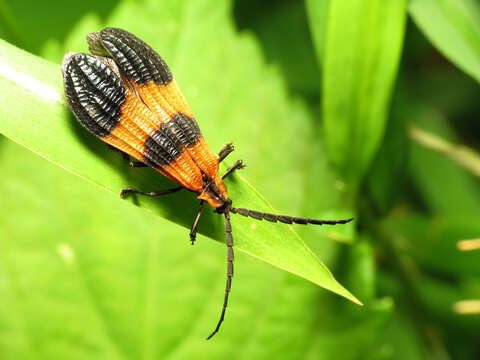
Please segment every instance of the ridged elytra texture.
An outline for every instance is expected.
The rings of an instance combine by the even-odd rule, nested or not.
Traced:
[[[145,142],[145,163],[150,166],[156,168],[160,168],[165,165],[172,163],[182,152],[182,144],[168,125],[170,121],[161,125],[161,127],[150,136]]]
[[[72,110],[81,124],[94,135],[98,137],[106,137],[117,125],[121,115],[121,108],[125,100],[126,92],[120,80],[112,71],[109,67],[93,56],[85,54],[74,54],[69,57],[64,65],[64,83],[66,98]]]
[[[147,44],[132,34],[121,29],[115,28],[105,28],[100,33],[100,39],[105,49],[129,78],[139,85],[145,84],[152,80],[159,85],[165,85],[171,82],[173,77],[165,61]]]
[[[177,113],[173,118],[173,119],[164,125],[169,126],[179,139],[182,144],[186,146],[193,146],[197,141],[201,135],[200,129],[195,121],[187,116],[181,113]]]

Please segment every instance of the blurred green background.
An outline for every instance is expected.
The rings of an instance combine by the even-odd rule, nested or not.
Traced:
[[[0,359],[382,359],[480,359],[480,155],[480,4],[475,0],[324,0],[118,1],[46,2],[0,0],[0,39],[59,65],[65,51],[86,51],[85,34],[109,26],[123,27],[147,41],[166,59],[195,113],[206,139],[215,152],[227,141],[234,141],[237,151],[230,157],[243,159],[248,166],[242,174],[281,213],[333,218],[354,213],[355,226],[325,230],[295,226],[300,235],[343,285],[365,304],[362,308],[305,280],[238,252],[231,300],[226,320],[219,334],[211,342],[204,341],[219,316],[225,280],[225,247],[201,235],[194,247],[189,246],[187,225],[181,226],[133,205],[47,161],[0,134]],[[8,92],[0,61],[0,130],[18,110],[25,126],[30,118],[51,116],[18,97],[21,108],[12,108],[13,94]],[[213,238],[221,234],[221,223],[206,220],[203,233]],[[120,159],[104,151],[102,158],[120,163]],[[187,209],[184,219],[190,219],[195,209]],[[74,129],[82,141],[89,136]]]

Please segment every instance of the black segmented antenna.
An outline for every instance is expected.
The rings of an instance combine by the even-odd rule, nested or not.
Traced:
[[[230,291],[233,274],[233,263],[234,259],[233,242],[232,229],[231,227],[230,216],[228,212],[224,213],[225,219],[225,228],[227,251],[227,257],[228,261],[227,270],[227,279],[226,284],[224,301],[221,313],[220,318],[214,330],[207,338],[207,340],[211,339],[218,331],[224,319],[226,310],[228,304],[228,300]]]
[[[242,208],[235,208],[231,207],[224,212],[225,220],[225,226],[226,242],[228,253],[228,260],[227,277],[224,301],[221,313],[220,318],[214,330],[207,338],[207,340],[211,339],[218,331],[224,319],[230,293],[233,274],[233,266],[234,256],[232,231],[230,217],[230,212],[234,214],[238,214],[258,220],[266,220],[274,223],[279,222],[290,224],[294,223],[299,224],[326,225],[344,224],[353,220],[353,218],[342,220],[323,220],[306,218],[296,217],[266,213]]]
[[[342,220],[323,220],[290,216],[265,213],[257,211],[241,208],[231,208],[230,211],[235,214],[239,214],[244,216],[253,218],[257,220],[266,220],[274,223],[278,221],[283,223],[290,224],[294,223],[297,224],[329,225],[341,224],[345,224],[353,220],[353,218]]]

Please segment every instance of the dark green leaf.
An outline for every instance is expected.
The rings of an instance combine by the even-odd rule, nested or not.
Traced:
[[[3,305],[0,309],[0,350],[2,360],[35,359],[105,359],[120,360],[144,358],[159,359],[169,358],[188,359],[198,358],[223,359],[234,356],[239,359],[266,358],[293,360],[309,352],[308,344],[318,320],[326,313],[335,312],[333,297],[313,284],[240,253],[236,253],[236,270],[226,319],[219,334],[209,342],[205,340],[218,319],[224,292],[226,271],[224,246],[200,236],[195,247],[190,245],[186,229],[118,199],[88,183],[39,158],[19,145],[0,137],[0,173],[10,175],[0,177],[0,229],[0,295]]]
[[[397,93],[392,105],[392,109],[390,119],[388,123],[383,141],[371,167],[367,178],[368,190],[378,210],[382,215],[387,213],[396,203],[400,196],[407,178],[406,173],[408,153],[408,141],[405,121],[408,113],[405,101],[402,101],[403,93]]]
[[[457,66],[475,79],[480,82],[480,4],[475,0],[409,0],[409,12],[416,24],[436,47],[451,61]]]

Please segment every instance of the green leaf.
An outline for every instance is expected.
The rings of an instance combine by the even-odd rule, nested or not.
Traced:
[[[475,0],[409,0],[409,12],[416,24],[437,49],[454,64],[479,82],[480,82],[480,4]]]
[[[0,295],[3,305],[0,309],[0,350],[2,360],[37,359],[95,360],[100,359],[224,359],[234,356],[238,359],[267,359],[293,360],[312,352],[308,344],[316,338],[332,332],[327,329],[314,335],[319,319],[329,317],[329,329],[339,331],[358,327],[349,323],[347,312],[338,325],[338,307],[346,302],[327,293],[311,283],[238,252],[235,259],[236,271],[226,318],[219,334],[209,342],[204,340],[218,319],[225,283],[225,250],[223,245],[200,236],[196,245],[191,247],[184,228],[119,199],[45,161],[19,145],[0,137],[0,173],[10,175],[0,177],[0,230]],[[371,312],[353,305],[366,323],[370,323]],[[335,359],[335,352],[331,351],[328,358]],[[356,349],[364,347],[359,339]]]
[[[309,2],[310,21],[319,60],[322,65],[322,108],[327,150],[330,158],[337,167],[345,180],[353,186],[357,185],[371,161],[378,147],[384,131],[393,84],[395,80],[403,42],[406,12],[406,0],[389,1],[377,0],[373,1],[356,0],[348,2],[340,1],[330,1],[328,7],[328,15],[324,14],[326,6],[324,1]]]
[[[381,146],[373,162],[367,177],[367,182],[369,193],[377,208],[382,214],[386,214],[396,203],[401,193],[406,180],[407,169],[408,140],[406,132],[406,119],[408,119],[405,101],[401,101],[403,92],[396,93],[394,98],[390,117]]]
[[[329,14],[330,0],[306,0],[305,5],[306,5],[309,24],[312,35],[315,48],[317,55],[317,59],[319,64],[323,65],[325,54],[325,41],[328,18]]]
[[[294,185],[303,181],[293,165],[302,157],[303,148],[293,146],[285,134],[296,134],[299,144],[302,140],[302,134],[308,134],[308,117],[300,105],[289,105],[284,89],[274,73],[265,70],[254,43],[248,38],[235,36],[226,15],[229,9],[226,5],[213,7],[206,1],[197,1],[184,5],[158,6],[155,2],[145,3],[141,10],[133,3],[123,3],[117,10],[114,25],[131,24],[128,28],[158,49],[170,64],[180,84],[190,84],[183,89],[197,115],[206,138],[215,150],[233,138],[257,142],[255,147],[239,141],[236,155],[245,159],[249,168],[256,169],[255,178],[270,178],[273,166],[292,164],[290,171],[276,175],[269,184],[269,192],[280,194],[287,184],[295,189]],[[129,169],[118,153],[111,152],[105,145],[85,132],[72,117],[63,99],[60,67],[32,56],[1,41],[0,46],[1,93],[0,108],[3,114],[9,114],[0,120],[0,132],[38,154],[116,195],[123,188],[131,187],[148,190],[167,188],[171,183],[150,169]],[[330,272],[289,226],[256,222],[235,216],[232,220],[236,248],[251,255],[304,278],[356,302],[355,298],[336,281]],[[184,193],[179,195],[159,198],[133,198],[133,203],[189,228],[199,202],[190,194]],[[241,176],[236,176],[227,183],[231,197],[236,205],[262,210],[274,211],[270,205]],[[201,222],[200,231],[212,238],[224,242],[222,218],[207,211]],[[153,18],[163,29],[152,29]],[[266,91],[270,95],[264,101],[258,101]],[[265,133],[275,141],[263,141]],[[298,197],[283,199],[288,204]],[[164,35],[160,42],[157,35],[160,31]],[[248,64],[238,59],[249,58]],[[205,42],[213,44],[205,50]]]

